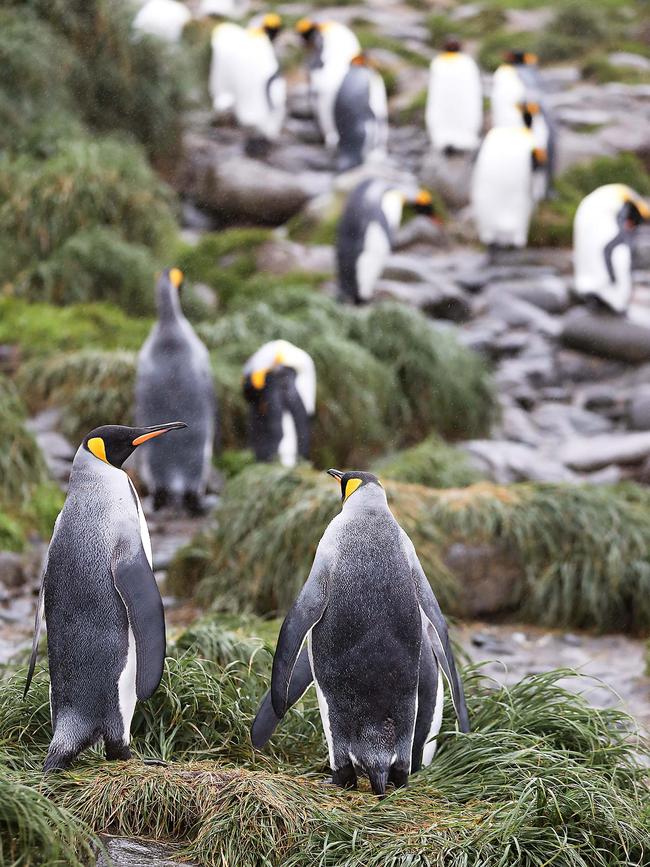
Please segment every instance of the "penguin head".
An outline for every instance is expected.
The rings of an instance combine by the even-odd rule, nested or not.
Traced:
[[[525,127],[531,129],[534,117],[541,111],[538,103],[529,101],[529,102],[518,103],[518,108],[522,115],[522,119]]]
[[[360,489],[369,486],[377,486],[383,488],[377,477],[371,473],[359,471],[352,471],[344,472],[332,468],[326,471],[331,476],[340,482],[342,502],[345,503],[353,493]]]
[[[262,20],[262,28],[272,42],[281,30],[283,25],[281,17],[276,13],[267,13]]]
[[[98,459],[117,468],[121,468],[123,464],[138,446],[171,430],[187,428],[186,422],[171,422],[147,427],[132,427],[117,425],[105,425],[91,431],[84,439],[81,447]]]
[[[527,65],[529,66],[536,65],[538,61],[538,57],[534,53],[517,50],[509,50],[504,53],[504,62],[508,64],[519,65]]]
[[[312,44],[318,32],[318,24],[309,18],[302,18],[296,23],[295,28],[296,32],[300,35],[306,44]]]
[[[462,44],[458,37],[452,36],[448,36],[443,43],[443,51],[447,53],[456,53],[462,51]]]
[[[622,218],[626,229],[633,231],[642,223],[650,220],[650,209],[645,201],[630,191],[624,194],[624,201],[622,213]]]
[[[420,189],[415,196],[410,197],[406,196],[403,199],[404,206],[415,214],[429,217],[434,222],[438,224],[442,222],[440,218],[436,213],[435,208],[431,194],[427,189]]]

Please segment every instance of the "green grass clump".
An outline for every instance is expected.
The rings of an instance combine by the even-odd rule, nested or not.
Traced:
[[[122,348],[136,350],[142,345],[151,327],[151,321],[131,318],[112,305],[100,303],[79,304],[61,308],[44,303],[30,303],[21,298],[0,298],[0,343],[19,345],[24,360],[41,359],[62,352],[71,352],[88,348],[107,350]]]
[[[133,354],[125,351],[109,352],[89,349],[74,353],[55,355],[45,361],[33,360],[21,368],[18,381],[22,392],[28,400],[30,408],[35,411],[49,405],[66,407],[61,423],[63,433],[75,443],[80,442],[88,431],[103,424],[129,424],[131,417],[135,379],[135,358]]]
[[[481,473],[473,468],[466,454],[448,445],[439,436],[433,435],[417,445],[379,460],[371,467],[374,473],[383,478],[436,488],[450,488],[465,487],[481,480]]]
[[[573,166],[558,177],[555,183],[556,197],[540,205],[531,224],[529,243],[533,246],[569,246],[572,242],[573,220],[580,201],[588,194],[601,185],[612,183],[620,183],[627,184],[642,195],[650,195],[650,178],[639,158],[632,154],[623,153],[613,157],[599,157],[587,163]]]
[[[451,546],[459,544],[473,548],[485,546],[487,563],[494,557],[493,569],[498,569],[504,553],[512,564],[511,614],[526,621],[556,627],[588,628],[603,631],[650,632],[650,497],[638,485],[590,486],[551,484],[521,484],[505,487],[482,483],[454,490],[441,490],[386,480],[387,497],[395,516],[413,540],[428,577],[445,611],[462,616],[462,574],[454,576],[444,564]],[[203,604],[230,611],[251,611],[263,615],[287,612],[308,574],[315,550],[327,524],[340,508],[339,491],[326,476],[306,469],[289,470],[271,466],[254,466],[228,481],[214,526],[207,528],[174,558],[169,571],[170,592],[183,596],[194,595]]]
[[[576,675],[566,670],[531,676],[511,688],[499,687],[467,669],[463,673],[473,734],[457,736],[450,716],[445,716],[440,748],[431,766],[411,778],[409,789],[393,792],[382,802],[371,796],[364,782],[360,791],[349,793],[322,785],[324,742],[311,737],[308,719],[301,719],[301,733],[279,767],[269,755],[266,766],[253,767],[244,757],[236,769],[226,762],[177,760],[165,767],[84,762],[80,769],[47,782],[52,800],[98,831],[183,843],[186,857],[200,864],[280,865],[327,864],[336,867],[420,864],[497,867],[555,863],[575,867],[637,867],[647,864],[648,828],[645,808],[648,777],[642,758],[648,753],[631,728],[631,720],[616,710],[596,710],[558,682]],[[272,741],[286,741],[293,720],[302,714],[297,707],[284,719]],[[248,705],[229,716],[236,729],[239,717],[250,723]],[[193,730],[189,715],[177,725]],[[226,692],[220,698],[225,704],[235,701]],[[0,714],[3,707],[4,684],[0,686]]]
[[[51,482],[43,456],[34,439],[25,426],[25,409],[12,382],[0,374],[0,550],[22,550],[28,531],[36,531],[44,535],[49,534],[53,522],[62,504],[62,496],[57,487]]]
[[[0,159],[0,251],[4,265],[4,293],[57,304],[101,298],[121,302],[133,313],[151,310],[152,260],[145,247],[160,251],[173,235],[175,228],[170,208],[170,194],[153,173],[137,147],[124,141],[108,138],[94,141],[81,139],[61,143],[47,160],[26,157]]]

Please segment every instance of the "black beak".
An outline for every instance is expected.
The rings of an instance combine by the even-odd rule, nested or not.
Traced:
[[[343,477],[344,473],[336,469],[331,468],[327,470],[327,473],[331,476],[340,481]]]

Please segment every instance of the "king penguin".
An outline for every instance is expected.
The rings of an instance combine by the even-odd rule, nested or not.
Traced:
[[[176,0],[147,0],[137,13],[133,21],[133,29],[141,33],[154,36],[167,42],[174,43],[179,42],[186,24],[190,21],[192,16],[187,6]]]
[[[409,205],[418,213],[433,217],[433,206],[431,196],[426,190],[420,190],[413,199],[407,198],[398,190],[377,179],[367,179],[357,186],[350,195],[338,225],[336,247],[339,288],[342,299],[358,305],[370,301],[394,243],[396,234],[401,222],[404,206]]]
[[[295,465],[299,458],[309,459],[311,426],[316,404],[316,374],[314,362],[308,353],[285,340],[276,340],[265,344],[250,357],[243,367],[243,391],[250,408],[250,442],[257,461],[268,461],[279,460],[282,465],[289,467]]]
[[[520,122],[518,127],[510,126],[494,128],[489,131],[482,144],[474,168],[471,187],[471,206],[481,242],[491,247],[526,247],[529,225],[534,202],[533,191],[533,173],[536,166],[542,164],[546,157],[544,152],[536,148],[531,128],[533,115],[528,105],[522,104],[520,108]]]
[[[479,68],[471,56],[463,52],[461,44],[457,39],[449,38],[444,45],[444,50],[431,61],[426,111],[426,125],[434,150],[453,152],[473,151],[479,147],[483,118],[482,84]]]
[[[164,270],[158,281],[156,293],[158,319],[142,348],[138,358],[135,388],[135,418],[137,426],[145,426],[160,423],[174,411],[178,412],[187,420],[189,428],[182,436],[182,449],[171,439],[163,442],[154,450],[144,450],[137,454],[137,467],[144,483],[153,496],[153,506],[156,511],[168,504],[183,505],[192,515],[201,513],[211,468],[213,448],[217,432],[217,404],[208,352],[181,310],[179,295],[184,275],[178,268]]]
[[[650,219],[650,210],[647,204],[634,190],[623,184],[608,184],[598,188],[584,198],[577,209],[574,221],[574,280],[575,290],[590,306],[618,314],[624,314],[628,307],[632,292],[632,258],[634,237],[639,224]]]
[[[309,60],[309,80],[310,96],[320,129],[327,147],[333,149],[338,145],[339,136],[334,117],[334,107],[336,96],[349,67],[351,60],[361,52],[359,41],[353,32],[343,24],[333,21],[316,22],[304,17],[297,22],[296,29],[311,52]]]
[[[91,431],[83,440],[74,458],[66,501],[56,521],[47,553],[36,618],[34,639],[25,690],[26,695],[34,672],[43,613],[47,624],[50,683],[50,704],[53,735],[43,771],[66,770],[81,751],[103,738],[107,759],[129,759],[130,725],[137,700],[149,699],[160,683],[165,655],[165,627],[162,601],[152,569],[152,552],[147,526],[135,488],[121,466],[137,447],[170,431],[186,427],[182,421],[142,428],[107,425]]]
[[[388,782],[404,787],[410,774],[432,758],[441,721],[445,682],[462,732],[470,731],[464,694],[449,641],[447,625],[409,537],[397,523],[387,503],[385,492],[376,476],[363,472],[343,472],[331,469],[327,472],[341,483],[342,510],[329,524],[318,546],[310,575],[281,627],[273,664],[270,696],[263,700],[251,730],[254,746],[263,746],[292,703],[298,700],[313,678],[327,743],[333,783],[343,787],[355,787],[359,771],[368,774],[374,794],[384,795]]]
[[[282,26],[281,17],[274,13],[269,13],[260,20],[255,19],[245,28],[231,22],[222,22],[215,27],[212,37],[212,58],[210,71],[209,88],[215,112],[219,114],[232,111],[238,124],[253,136],[272,142],[278,137],[284,120],[286,99],[286,83],[281,74],[273,43]]]
[[[371,65],[365,55],[361,54],[353,58],[338,90],[334,104],[334,118],[338,137],[337,170],[343,172],[359,166],[371,157],[383,155],[386,150],[388,135],[388,114],[386,90],[382,77]]]

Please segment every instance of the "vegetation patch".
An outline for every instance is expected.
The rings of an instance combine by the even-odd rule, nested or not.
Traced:
[[[530,246],[570,246],[572,242],[573,220],[578,206],[583,198],[599,186],[611,183],[622,183],[628,185],[644,196],[650,195],[650,178],[639,158],[632,154],[623,153],[613,157],[599,157],[590,162],[571,167],[556,179],[555,184],[556,196],[551,200],[541,203],[532,220],[529,237]]]
[[[478,482],[481,478],[480,472],[472,466],[467,454],[449,445],[438,436],[432,435],[417,445],[405,450],[387,456],[376,462],[372,467],[372,471],[383,478],[435,488],[453,488],[464,487]]]

